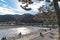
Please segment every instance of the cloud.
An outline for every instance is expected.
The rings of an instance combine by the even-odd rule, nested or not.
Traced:
[[[21,14],[19,13],[13,12],[15,11],[7,8],[0,7],[0,15],[9,14],[15,15],[16,14]]]
[[[37,9],[43,5],[45,5],[43,1],[42,1],[38,3],[36,2],[35,2],[31,5],[29,6],[34,10],[39,10]]]
[[[25,10],[20,7],[20,3],[16,0],[13,2],[17,5],[13,5],[17,7],[15,8],[13,7],[7,3],[6,2],[5,0],[0,0],[5,3],[7,4],[1,4],[4,6],[0,7],[0,15],[7,14],[13,14],[11,15],[17,14],[22,15],[20,14],[29,13],[34,14],[38,13],[38,8],[42,6],[43,5],[45,5],[43,1],[39,2],[38,2],[33,1],[35,2],[31,5],[28,6],[32,8],[32,10],[28,11]]]
[[[3,7],[8,7],[8,5],[5,0],[0,0],[0,6]]]
[[[1,1],[0,4],[0,15],[9,14],[13,14],[11,15],[18,14],[20,15],[23,14],[20,10],[12,7],[8,5],[8,2],[7,4],[5,0],[0,0]]]
[[[5,0],[0,0],[1,1],[5,3],[6,3]]]
[[[17,3],[16,7],[17,5],[17,10],[18,8],[20,12],[22,10],[23,13],[29,13],[34,14],[38,13],[38,8],[39,8],[43,5],[45,5],[45,1],[40,1],[40,2],[36,0],[33,0],[34,3],[28,6],[32,8],[32,10],[28,11],[26,11],[19,6],[22,5],[21,2],[19,2],[17,1],[16,5]],[[23,6],[25,5],[24,3]],[[37,2],[36,3],[36,1],[37,1]]]
[[[44,4],[45,2],[44,1],[38,2],[35,1],[37,0],[33,1],[34,3],[28,6],[32,8],[32,10],[36,10],[43,5],[46,5]],[[17,2],[17,6],[20,10],[21,9],[20,5],[24,5],[22,6],[26,5],[21,3],[22,2]]]

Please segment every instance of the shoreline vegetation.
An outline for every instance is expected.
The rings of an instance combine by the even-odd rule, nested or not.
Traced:
[[[45,24],[42,24],[38,25],[0,25],[0,29],[5,29],[14,28],[25,27],[38,27],[49,28],[54,28],[58,26],[57,24],[47,24],[49,25]]]

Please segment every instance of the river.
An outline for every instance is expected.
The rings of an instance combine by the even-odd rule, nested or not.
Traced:
[[[6,36],[7,37],[11,37],[17,35],[21,32],[23,36],[24,35],[32,32],[38,31],[40,29],[48,29],[48,28],[36,27],[17,27],[19,28],[14,28],[4,29],[0,29],[0,40],[1,38]]]

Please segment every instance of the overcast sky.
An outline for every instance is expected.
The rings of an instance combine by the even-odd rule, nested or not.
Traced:
[[[38,8],[42,6],[43,5],[47,5],[48,7],[48,3],[47,3],[44,1],[39,2],[35,0],[32,0],[35,2],[31,5],[28,5],[33,9],[29,11],[27,11],[25,10],[20,7],[20,2],[19,4],[18,0],[0,0],[0,15],[9,14],[13,14],[11,15],[18,14],[20,15],[26,13],[34,14],[38,13]]]

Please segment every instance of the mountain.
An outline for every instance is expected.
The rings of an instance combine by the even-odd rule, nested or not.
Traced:
[[[24,14],[22,15],[0,15],[0,23],[4,22],[2,23],[7,22],[7,23],[11,22],[15,22],[16,24],[27,23],[43,23],[41,22],[36,21],[33,19],[35,16],[31,14]]]

